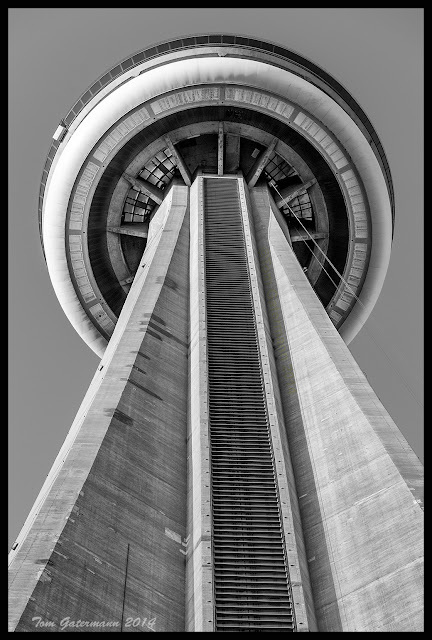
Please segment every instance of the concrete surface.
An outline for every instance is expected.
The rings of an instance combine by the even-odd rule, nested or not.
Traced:
[[[257,240],[278,374],[289,447],[294,472],[319,631],[370,632],[423,631],[423,601],[422,578],[423,551],[422,468],[421,464],[375,394],[316,296],[285,238],[278,221],[279,212],[271,205],[266,186],[251,190]]]
[[[186,521],[186,454],[189,266],[188,189],[175,185],[158,212],[143,259],[111,341],[71,431],[73,435],[61,452],[37,503],[13,557],[10,573],[10,631],[59,631],[62,620],[109,623],[113,626],[93,628],[92,631],[177,631],[184,628],[185,541]]]

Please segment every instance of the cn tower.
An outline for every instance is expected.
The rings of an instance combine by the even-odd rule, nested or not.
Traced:
[[[153,43],[122,60],[88,87],[55,129],[40,185],[39,212],[40,237],[51,283],[67,319],[101,360],[67,437],[10,555],[10,631],[59,631],[68,619],[72,630],[195,632],[244,631],[366,632],[422,631],[422,466],[347,348],[364,325],[380,294],[389,264],[394,230],[394,188],[389,164],[377,131],[355,98],[324,68],[286,47],[245,35],[204,32]]]

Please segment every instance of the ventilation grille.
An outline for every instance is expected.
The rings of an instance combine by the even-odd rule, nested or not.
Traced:
[[[216,619],[216,631],[294,631],[291,594],[288,579],[267,414],[241,214],[237,179],[204,179],[205,239],[209,396],[211,459],[214,572]]]

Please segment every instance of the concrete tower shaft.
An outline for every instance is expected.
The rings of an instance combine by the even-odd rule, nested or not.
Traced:
[[[75,421],[18,540],[11,559],[11,631],[34,631],[34,620],[41,616],[58,630],[65,618],[102,624],[92,630],[133,630],[132,620],[162,631],[408,631],[421,629],[422,510],[421,505],[422,466],[371,389],[312,288],[288,241],[285,222],[265,184],[249,189],[243,176],[199,174],[190,188],[174,181],[150,223],[147,246],[111,339]]]
[[[341,85],[311,62],[276,45],[239,36],[210,34],[181,38],[141,51],[108,72],[86,91],[55,132],[41,186],[40,227],[48,270],[60,303],[74,328],[102,359],[70,431],[10,555],[10,631],[60,631],[65,621],[82,622],[69,630],[114,631],[420,631],[422,627],[422,467],[352,357],[346,345],[361,328],[379,295],[389,261],[393,226],[393,190],[386,156],[366,115]]]

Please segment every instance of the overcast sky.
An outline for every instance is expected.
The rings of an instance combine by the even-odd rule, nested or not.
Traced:
[[[199,33],[235,33],[275,42],[308,58],[330,73],[348,90],[366,112],[383,143],[393,177],[396,202],[396,224],[390,266],[381,295],[367,323],[349,347],[378,396],[418,456],[423,459],[423,9],[415,9],[143,9],[22,9],[9,9],[9,538],[9,547],[13,544],[62,444],[100,360],[79,337],[63,313],[52,288],[39,241],[37,210],[40,179],[52,136],[59,123],[83,92],[102,74],[133,53],[164,40]]]

